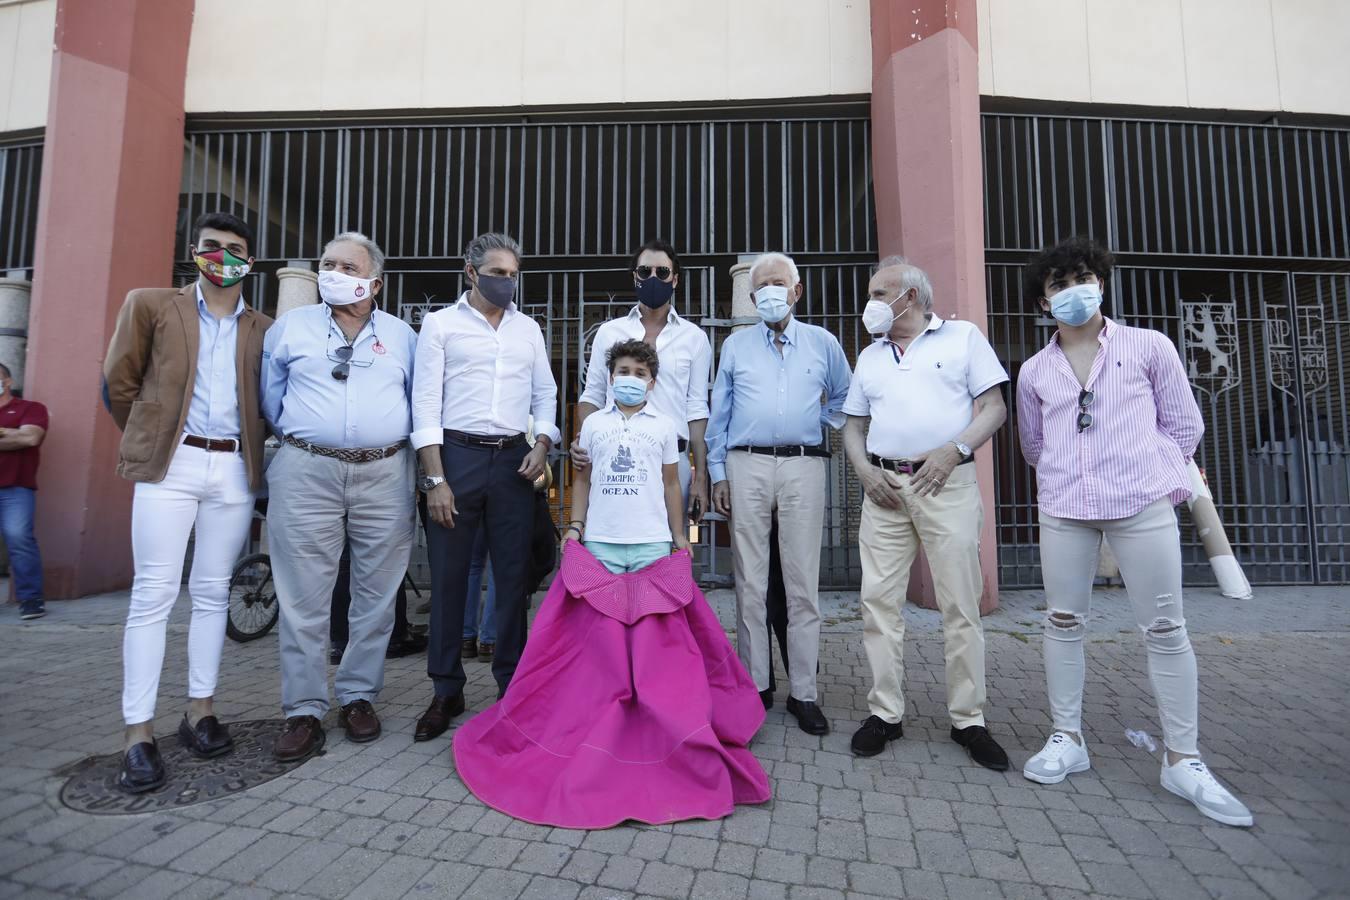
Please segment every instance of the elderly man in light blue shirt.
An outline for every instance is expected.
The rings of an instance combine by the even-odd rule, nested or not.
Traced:
[[[267,333],[262,362],[262,410],[272,430],[285,443],[267,471],[273,571],[281,608],[280,639],[283,709],[288,719],[274,751],[279,760],[303,759],[322,748],[325,738],[320,722],[329,708],[327,674],[330,602],[344,543],[351,545],[351,596],[348,643],[334,681],[347,739],[360,743],[378,738],[382,727],[372,705],[383,685],[385,654],[394,620],[395,595],[407,569],[414,529],[413,456],[407,446],[411,425],[410,396],[417,337],[406,323],[374,307],[382,285],[383,252],[370,238],[351,232],[337,235],[324,250],[318,275],[321,304],[290,311]]]
[[[803,292],[795,263],[784,254],[770,253],[757,258],[749,273],[761,324],[734,333],[724,342],[713,387],[707,440],[714,509],[730,518],[738,615],[737,642],[739,656],[754,679],[767,708],[771,701],[766,607],[770,528],[777,510],[779,543],[788,607],[788,656],[791,691],[786,707],[807,734],[826,734],[830,726],[817,704],[816,680],[820,622],[818,597],[819,563],[829,449],[825,427],[840,428],[844,422],[842,408],[850,384],[850,369],[839,341],[825,329],[798,321],[792,311]]]

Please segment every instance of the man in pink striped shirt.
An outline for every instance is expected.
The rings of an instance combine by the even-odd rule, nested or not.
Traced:
[[[1072,238],[1040,252],[1024,268],[1025,290],[1038,307],[1057,319],[1057,335],[1022,367],[1018,380],[1016,409],[1023,455],[1037,472],[1042,567],[1048,613],[1044,633],[1044,660],[1054,731],[1043,749],[1024,765],[1025,778],[1050,785],[1091,766],[1080,727],[1085,665],[1082,643],[1103,536],[1117,558],[1148,653],[1149,670],[1165,738],[1162,787],[1191,801],[1204,815],[1229,825],[1251,826],[1250,811],[1212,776],[1198,754],[1197,668],[1182,612],[1182,563],[1175,505],[1191,495],[1186,468],[1203,432],[1202,419],[1174,344],[1161,332],[1119,325],[1101,314],[1102,291],[1114,265],[1110,252],[1088,238]]]

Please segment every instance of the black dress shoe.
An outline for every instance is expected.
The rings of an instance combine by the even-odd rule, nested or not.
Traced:
[[[428,638],[411,633],[398,640],[391,639],[386,652],[386,658],[392,659],[420,653],[426,650],[428,645]]]
[[[448,728],[451,719],[465,711],[466,708],[463,691],[450,696],[435,695],[428,708],[417,722],[414,737],[417,742],[429,741],[443,734]]]
[[[118,786],[125,792],[136,794],[154,790],[162,786],[166,779],[166,772],[155,741],[136,743],[125,752],[118,778]]]
[[[771,688],[758,693],[765,709],[766,710],[771,709],[774,703],[774,690]]]
[[[851,739],[851,749],[854,755],[862,757],[871,757],[881,753],[887,742],[899,739],[903,735],[902,723],[888,723],[874,715],[867,718]]]
[[[951,739],[965,748],[972,760],[980,765],[995,771],[1006,771],[1009,767],[1008,755],[992,737],[986,727],[977,725],[959,729],[953,726],[951,730]]]
[[[800,728],[806,733],[814,735],[826,735],[829,731],[829,725],[823,713],[815,702],[807,701],[799,701],[793,697],[789,696],[785,707],[789,713],[796,717]]]
[[[186,713],[178,729],[179,742],[198,758],[211,758],[227,754],[234,749],[233,740],[226,726],[222,725],[214,715],[200,718],[195,726],[191,725]]]
[[[474,659],[478,658],[478,646],[476,638],[467,638],[462,640],[461,645],[461,659]]]

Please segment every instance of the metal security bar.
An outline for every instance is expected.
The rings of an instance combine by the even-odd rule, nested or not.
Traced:
[[[31,270],[33,263],[43,147],[41,141],[23,144],[0,145],[0,273],[13,270]]]

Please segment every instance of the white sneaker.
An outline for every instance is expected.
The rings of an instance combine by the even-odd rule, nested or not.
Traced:
[[[1043,784],[1056,784],[1062,782],[1068,775],[1090,769],[1090,761],[1085,746],[1077,742],[1067,733],[1060,731],[1055,731],[1042,750],[1028,760],[1023,769],[1023,774],[1027,779]]]
[[[1186,758],[1170,766],[1164,764],[1161,771],[1161,784],[1167,790],[1192,802],[1202,814],[1222,823],[1234,826],[1252,826],[1253,818],[1249,810],[1211,774],[1206,765],[1199,758]]]

